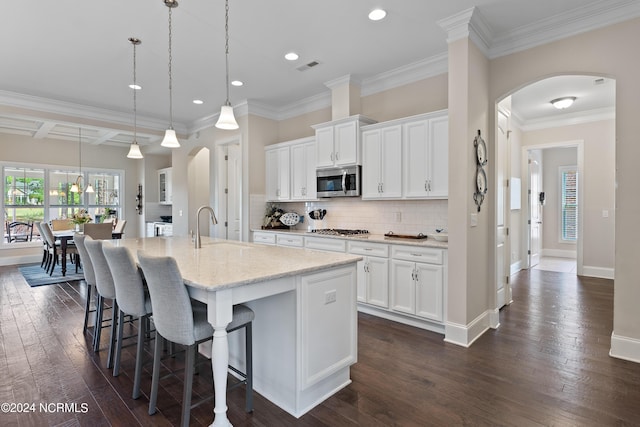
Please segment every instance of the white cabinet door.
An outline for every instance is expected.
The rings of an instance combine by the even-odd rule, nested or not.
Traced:
[[[380,130],[371,130],[362,132],[362,142],[363,154],[361,175],[362,179],[362,199],[375,199],[379,198],[380,194],[381,171],[380,170],[381,155],[382,147],[381,134]]]
[[[334,164],[334,130],[332,126],[321,128],[316,130],[316,141],[317,155],[316,162],[317,167],[332,167]]]
[[[356,277],[357,285],[357,301],[367,303],[367,282],[368,278],[367,269],[367,262],[366,258],[361,259],[363,260],[357,262],[357,273]]]
[[[404,166],[404,198],[448,198],[448,116],[441,116],[405,123],[403,131]]]
[[[400,125],[377,129],[362,132],[362,149],[363,155],[362,164],[362,183],[363,187],[362,198],[367,199],[378,199],[401,198],[402,194],[402,129]]]
[[[381,147],[381,188],[380,195],[384,198],[400,198],[402,194],[402,130],[400,125],[381,129],[382,144]]]
[[[415,263],[413,262],[393,259],[391,263],[390,286],[391,284],[391,309],[410,314],[415,314],[415,288],[416,283],[414,279],[414,275]]]
[[[159,203],[168,205],[172,204],[172,172],[171,168],[166,168],[158,170],[158,181],[159,199]]]
[[[315,142],[309,142],[291,146],[291,180],[292,184],[291,193],[291,200],[311,200],[316,199],[317,192],[316,189],[316,146]]]
[[[367,303],[381,307],[388,308],[389,306],[389,289],[388,285],[389,269],[389,260],[384,258],[371,257],[367,257],[366,261],[367,265],[366,269],[367,277]]]
[[[265,151],[266,189],[267,201],[285,201],[290,199],[290,154],[289,147],[282,147]]]
[[[349,122],[338,124],[334,126],[334,165],[339,166],[356,165],[358,162],[358,151],[357,147],[358,137],[358,126],[356,121]]]
[[[439,265],[415,263],[416,287],[416,315],[438,321],[443,321],[443,267]]]
[[[428,145],[429,125],[428,119],[409,123],[404,125],[404,163],[405,167],[404,192],[405,197],[414,198],[424,198],[428,196],[429,162],[429,149]]]
[[[429,148],[430,166],[429,196],[436,198],[448,198],[448,116],[430,119],[429,128]]]

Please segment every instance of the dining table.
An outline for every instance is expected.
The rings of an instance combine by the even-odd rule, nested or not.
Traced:
[[[128,248],[137,261],[139,251],[148,256],[168,256],[175,259],[191,298],[207,304],[207,318],[214,330],[211,347],[201,345],[200,352],[211,357],[215,402],[212,426],[231,426],[227,413],[227,370],[230,365],[242,370],[244,361],[244,334],[227,334],[226,328],[232,319],[234,305],[243,303],[254,311],[253,332],[253,389],[264,397],[296,417],[301,416],[326,399],[351,383],[349,367],[357,361],[357,326],[356,265],[363,257],[344,253],[332,253],[202,237],[200,248],[196,248],[194,240],[187,236],[128,238],[111,241],[114,245]]]
[[[81,232],[70,229],[66,230],[60,230],[52,231],[54,236],[56,240],[60,242],[61,254],[61,270],[63,278],[66,274],[67,267],[66,263],[67,257],[67,249],[69,242],[73,241],[73,237],[75,233],[83,234]],[[112,232],[112,239],[119,239],[122,237],[122,233]]]

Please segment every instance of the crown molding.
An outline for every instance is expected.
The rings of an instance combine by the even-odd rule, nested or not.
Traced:
[[[0,90],[0,105],[8,107],[66,116],[78,119],[104,122],[110,124],[124,126],[132,126],[132,114],[110,110],[63,101],[6,91]],[[138,116],[137,121],[138,126],[152,130],[163,131],[167,128],[167,122],[155,119],[142,117]],[[174,127],[177,133],[186,134],[186,127],[178,123],[174,123]],[[69,120],[70,124],[75,121]],[[20,115],[27,116],[25,113]],[[39,120],[47,121],[41,118]]]
[[[363,80],[361,91],[361,96],[367,96],[388,90],[448,72],[448,55],[446,51],[437,55],[379,74]]]
[[[334,89],[334,88],[346,85],[350,85],[361,86],[362,82],[359,78],[351,74],[347,74],[347,75],[334,79],[324,83],[324,85],[330,89]]]
[[[553,17],[522,26],[515,30],[494,35],[492,39],[488,57],[492,59],[514,53],[610,25],[640,16],[640,3],[636,0],[603,0],[569,11],[558,14]]]
[[[472,7],[449,17],[441,20],[437,22],[447,34],[447,44],[465,38],[470,38],[486,56],[488,56],[492,40],[492,32],[490,27],[486,22],[482,15],[476,7]]]
[[[515,124],[524,132],[553,128],[587,123],[604,120],[610,120],[615,119],[615,107],[611,108],[604,108],[578,112],[561,114],[561,116],[551,116],[529,120],[524,120],[519,116],[512,116],[512,123]]]

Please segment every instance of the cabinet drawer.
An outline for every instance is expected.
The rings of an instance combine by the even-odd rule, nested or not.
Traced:
[[[443,250],[434,248],[429,248],[409,246],[392,245],[392,258],[395,259],[435,264],[443,264]]]
[[[297,235],[286,235],[278,234],[276,237],[276,244],[282,246],[303,247],[303,236]]]
[[[305,240],[305,248],[310,249],[327,251],[338,252],[345,252],[346,247],[346,243],[344,240],[328,238],[306,237]]]
[[[253,235],[253,242],[255,243],[271,245],[275,245],[276,243],[276,235],[272,233],[266,233],[254,232]]]
[[[348,241],[348,252],[352,254],[381,257],[387,258],[389,254],[389,246],[385,244],[380,244],[372,243],[364,241]]]

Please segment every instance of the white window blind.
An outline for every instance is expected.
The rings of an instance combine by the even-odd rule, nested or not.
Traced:
[[[576,242],[578,233],[577,223],[578,219],[578,189],[577,172],[576,167],[564,167],[560,169],[561,185],[561,241]]]

